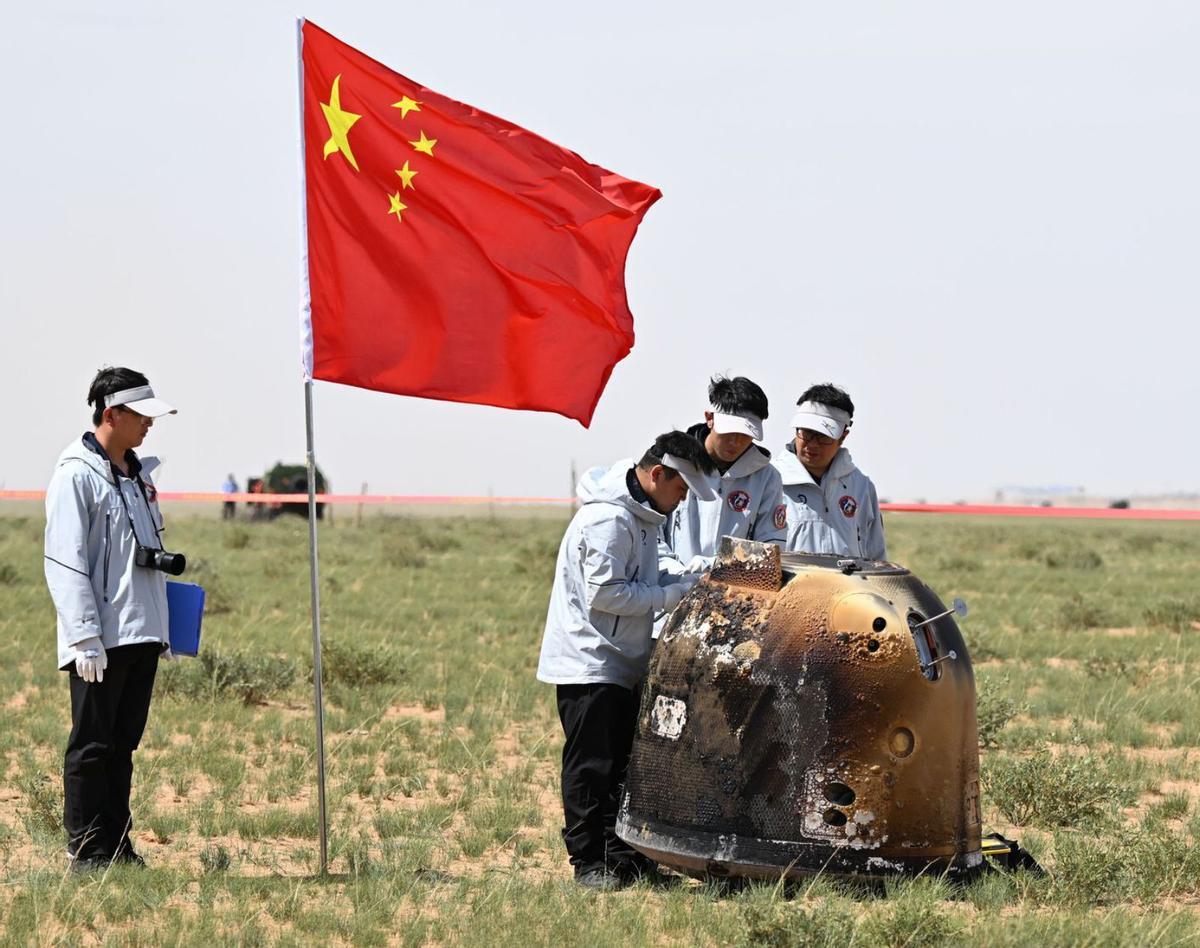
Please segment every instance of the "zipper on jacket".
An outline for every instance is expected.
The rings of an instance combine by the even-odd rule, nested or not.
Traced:
[[[110,525],[111,515],[111,511],[107,511],[106,515],[105,538],[105,548],[103,570],[104,601],[108,603],[108,586],[109,568],[111,548],[111,529]]]

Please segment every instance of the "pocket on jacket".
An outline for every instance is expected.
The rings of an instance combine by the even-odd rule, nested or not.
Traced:
[[[601,612],[595,612],[593,615],[593,624],[602,637],[610,641],[614,641],[620,626],[621,617],[613,613]]]
[[[105,602],[109,602],[109,577],[111,554],[112,541],[111,528],[111,511],[105,511],[105,524],[102,585],[103,591],[103,597]]]

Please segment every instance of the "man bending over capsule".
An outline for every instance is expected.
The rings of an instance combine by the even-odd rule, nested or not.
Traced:
[[[577,882],[590,889],[611,890],[631,883],[652,867],[649,862],[615,835],[614,828],[634,732],[637,709],[637,687],[647,670],[654,618],[676,607],[695,579],[659,574],[657,547],[659,527],[691,491],[706,501],[714,497],[705,477],[713,468],[700,440],[675,430],[657,438],[636,464],[628,460],[586,472],[576,490],[582,505],[569,524],[559,549],[537,675],[538,679],[557,686],[557,705],[565,737],[562,762],[563,838]]]

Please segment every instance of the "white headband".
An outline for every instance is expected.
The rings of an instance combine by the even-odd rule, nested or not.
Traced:
[[[107,395],[104,399],[105,408],[125,406],[130,410],[147,417],[155,418],[168,414],[176,414],[176,409],[157,398],[149,384],[124,390]]]
[[[665,453],[661,460],[663,466],[677,471],[687,484],[690,490],[701,500],[713,500],[716,496],[706,478],[699,469],[691,462],[680,458],[669,453]]]
[[[797,406],[796,412],[825,416],[833,419],[843,426],[847,425],[851,420],[851,416],[845,411],[821,402],[807,401]]]
[[[105,396],[105,407],[109,408],[128,404],[137,401],[155,398],[154,393],[149,384],[116,392]]]
[[[791,424],[792,428],[813,430],[832,438],[840,438],[850,424],[850,415],[845,411],[821,402],[806,401],[797,406]]]
[[[713,416],[713,430],[718,434],[736,433],[749,435],[754,441],[761,441],[763,437],[763,430],[762,419],[750,413],[740,414],[734,414],[726,412],[715,406],[710,406],[709,410]]]

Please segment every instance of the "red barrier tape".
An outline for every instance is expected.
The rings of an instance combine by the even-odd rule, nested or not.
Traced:
[[[943,514],[962,514],[988,516],[1083,518],[1129,520],[1200,520],[1200,509],[1139,508],[1135,509],[1068,507],[1045,507],[990,505],[952,505],[884,503],[879,506],[885,511]]]
[[[450,506],[495,504],[548,505],[570,505],[574,498],[550,497],[400,495],[355,495],[317,494],[316,502],[326,504],[404,505],[437,505]],[[267,493],[173,492],[159,490],[157,496],[160,501],[262,503],[270,506],[285,503],[307,503],[308,493]],[[44,500],[45,491],[0,490],[0,500]]]
[[[1200,520],[1200,509],[1139,508],[1135,509],[985,505],[882,503],[880,508],[884,511],[960,515],[1143,520]],[[569,506],[575,498],[557,497],[519,497],[404,495],[355,495],[317,494],[316,501],[325,504],[343,504],[429,506],[538,505]],[[260,503],[270,505],[307,502],[307,493],[281,494],[158,491],[158,499],[164,501]],[[44,491],[0,490],[0,500],[44,500]]]

